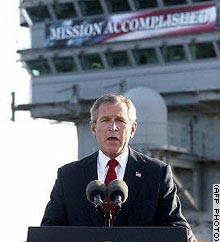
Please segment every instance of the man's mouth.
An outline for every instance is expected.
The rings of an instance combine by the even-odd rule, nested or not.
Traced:
[[[116,137],[108,137],[107,140],[110,141],[118,141],[120,140]]]

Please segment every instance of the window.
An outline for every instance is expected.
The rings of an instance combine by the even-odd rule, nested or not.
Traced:
[[[187,2],[187,0],[177,0],[179,1],[173,0],[163,0],[164,5],[166,6],[177,5],[182,4],[186,4]]]
[[[133,50],[133,53],[136,61],[138,65],[152,64],[156,64],[159,63],[159,62],[156,55],[154,48],[147,48],[143,49],[137,49]]]
[[[208,2],[210,1],[215,2],[212,0],[192,0],[192,2]]]
[[[73,57],[57,57],[53,58],[54,65],[56,69],[57,72],[59,73],[66,72],[70,72],[76,70],[76,67],[74,62]]]
[[[220,51],[220,40],[219,41],[218,39],[217,44]]]
[[[130,63],[128,57],[127,52],[123,51],[118,51],[116,52],[110,52],[106,54],[106,56],[109,66],[114,68],[115,67],[131,66],[130,65]]]
[[[102,8],[100,4],[99,0],[82,0],[84,1],[80,1],[79,4],[81,11],[83,16],[94,15],[101,14],[103,13]]]
[[[134,0],[135,7],[138,9],[153,8],[158,6],[157,1],[155,0],[148,0],[150,1],[142,0]]]
[[[49,65],[46,59],[40,59],[36,60],[30,60],[26,61],[26,63],[33,76],[37,77],[38,76],[48,74],[52,73],[51,72]]]
[[[42,22],[46,20],[51,20],[51,19],[47,6],[42,5],[38,5],[40,6],[34,7],[26,8],[26,10],[29,16],[33,23],[34,22]]]
[[[107,0],[106,2],[110,13],[117,12],[121,12],[130,10],[129,4],[128,4],[127,0]]]
[[[173,62],[182,61],[186,60],[186,58],[183,46],[181,45],[177,45],[175,46],[171,46],[161,47],[161,51],[164,57],[165,62]]]
[[[215,28],[219,30],[220,22],[220,5],[218,4],[216,8],[216,15]]]
[[[76,12],[74,8],[72,3],[55,3],[57,4],[53,4],[54,11],[56,15],[57,19],[65,19],[72,18],[76,17]]]
[[[82,68],[84,70],[99,69],[103,69],[103,64],[99,55],[100,54],[87,54],[85,55],[81,55],[79,58],[81,62]]]
[[[214,48],[212,42],[205,42],[203,43],[196,43],[190,44],[190,49],[192,56],[193,59],[197,59],[210,58],[216,57],[216,52],[215,54]]]

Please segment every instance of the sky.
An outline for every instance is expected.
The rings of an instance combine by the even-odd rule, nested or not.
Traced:
[[[20,104],[29,103],[30,83],[30,77],[19,61],[19,56],[15,51],[29,45],[26,29],[19,27],[19,15],[18,6],[19,0],[2,1],[2,9],[0,17],[0,28],[1,32],[0,45],[0,52],[1,56],[0,61],[1,72],[0,87],[0,226],[1,230],[0,235],[0,241],[9,242],[21,242],[27,240],[27,231],[29,226],[39,226],[47,201],[48,203],[50,192],[55,180],[58,167],[77,159],[77,135],[75,126],[71,123],[59,123],[38,119],[32,119],[29,112],[19,111],[15,112],[15,122],[11,121],[11,92],[15,90],[16,96],[16,104]]]

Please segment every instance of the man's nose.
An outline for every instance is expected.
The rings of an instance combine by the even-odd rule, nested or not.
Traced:
[[[112,121],[110,125],[110,130],[114,131],[118,130],[118,128],[115,121]]]

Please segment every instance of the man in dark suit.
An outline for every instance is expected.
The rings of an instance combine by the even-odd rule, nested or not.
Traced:
[[[123,208],[114,220],[114,226],[182,226],[188,228],[188,241],[191,242],[197,241],[189,225],[181,212],[181,206],[173,180],[170,166],[159,160],[151,158],[134,150],[128,146],[129,141],[135,133],[137,125],[136,120],[136,110],[130,99],[119,95],[111,94],[106,94],[95,101],[90,111],[91,115],[91,120],[90,124],[92,133],[96,138],[99,148],[99,150],[93,154],[78,161],[65,165],[58,170],[58,176],[51,194],[51,198],[46,208],[41,224],[43,226],[51,225],[72,226],[103,226],[103,221],[102,217],[97,215],[94,206],[88,202],[86,195],[86,188],[89,182],[95,180],[105,181],[105,178],[108,171],[108,161],[111,159],[117,159],[117,165],[115,169],[117,179],[126,181],[129,191],[129,195],[127,201],[123,204]]]

